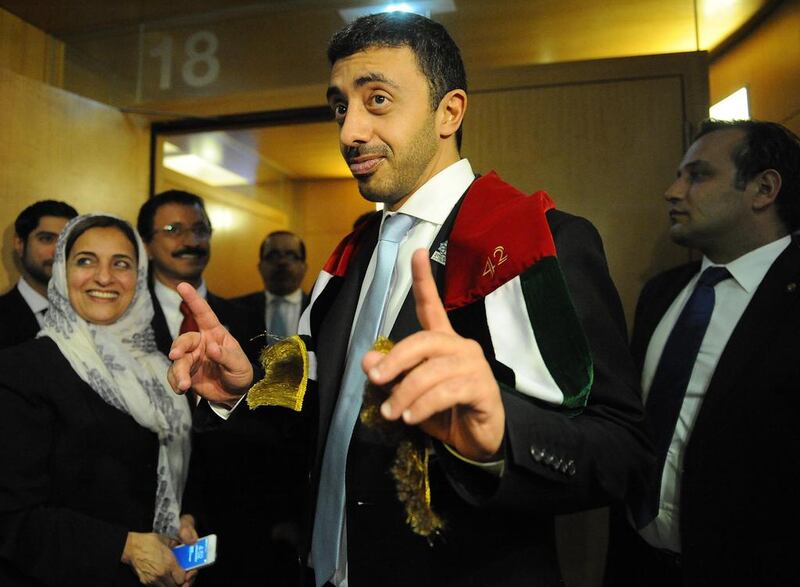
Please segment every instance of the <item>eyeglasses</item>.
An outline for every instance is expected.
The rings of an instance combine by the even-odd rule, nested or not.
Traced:
[[[266,261],[272,263],[274,263],[284,258],[291,262],[297,262],[303,260],[299,253],[292,251],[288,251],[272,250],[262,257],[261,261]]]
[[[181,223],[169,223],[155,231],[172,238],[178,238],[190,232],[193,233],[196,238],[203,240],[208,239],[212,233],[212,227],[205,223],[197,223],[190,227],[185,226]]]

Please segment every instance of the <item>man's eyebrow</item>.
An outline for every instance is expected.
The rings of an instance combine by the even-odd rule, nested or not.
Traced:
[[[41,230],[35,232],[35,236],[58,236],[59,233],[53,231]]]
[[[379,72],[371,72],[355,79],[354,83],[355,87],[359,88],[369,83],[377,82],[386,84],[395,88],[400,86],[395,82]],[[338,86],[330,86],[326,93],[326,99],[330,100],[332,96],[344,94]]]

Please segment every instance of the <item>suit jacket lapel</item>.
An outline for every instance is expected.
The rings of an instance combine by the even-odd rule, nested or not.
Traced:
[[[156,345],[159,351],[164,355],[168,355],[172,344],[172,340],[163,310],[155,293],[152,280],[149,287],[154,311],[154,315],[151,322],[154,332]]]
[[[800,301],[798,286],[800,279],[800,247],[797,242],[792,242],[786,250],[777,258],[759,286],[736,326],[721,356],[708,387],[700,417],[716,402],[724,401],[725,392],[733,387],[743,369],[749,366],[758,355],[760,346],[759,341],[774,339],[777,332],[785,328],[796,328],[796,322],[788,318],[796,315],[796,309]]]

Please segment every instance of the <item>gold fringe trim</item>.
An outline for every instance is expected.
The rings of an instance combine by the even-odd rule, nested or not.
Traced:
[[[250,388],[247,394],[247,403],[251,410],[261,406],[279,406],[301,412],[308,382],[308,354],[305,344],[301,338],[295,335],[270,345],[263,350],[260,357],[260,361],[265,371],[264,377]]]
[[[359,417],[362,423],[366,426],[380,431],[388,441],[397,445],[395,458],[390,471],[395,481],[398,498],[403,505],[406,513],[406,521],[413,532],[426,538],[431,541],[434,536],[440,534],[445,525],[443,520],[432,508],[429,474],[429,457],[426,437],[416,427],[410,427],[399,421],[388,422],[380,415],[380,406],[388,396],[388,392],[383,388],[368,383],[365,388],[363,403]],[[372,349],[387,354],[394,344],[385,337],[380,337]]]

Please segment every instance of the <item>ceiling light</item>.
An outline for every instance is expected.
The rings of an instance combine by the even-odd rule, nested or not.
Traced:
[[[456,8],[453,0],[423,0],[415,2],[408,2],[384,4],[378,4],[369,6],[341,9],[338,11],[341,17],[344,21],[349,23],[363,16],[386,12],[398,12],[415,13],[430,18],[432,14],[437,14],[455,12]]]
[[[741,88],[715,104],[709,110],[709,117],[718,120],[750,120],[748,93],[746,86]]]
[[[246,185],[249,183],[247,179],[218,165],[209,162],[193,154],[186,154],[182,155],[175,155],[164,157],[163,162],[164,167],[193,178],[212,186],[225,186]]]

